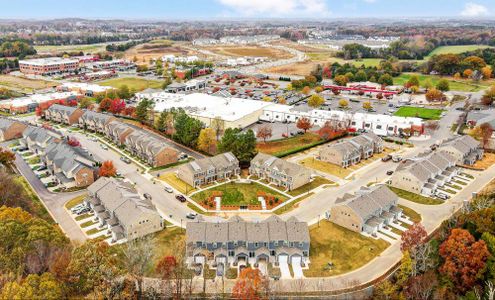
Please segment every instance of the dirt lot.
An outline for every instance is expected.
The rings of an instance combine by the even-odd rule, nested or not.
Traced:
[[[42,80],[34,79],[23,78],[9,75],[0,75],[0,87],[4,87],[9,88],[16,91],[23,91],[23,92],[42,89],[57,86],[58,84],[51,82]]]
[[[127,59],[132,60],[137,56],[137,64],[149,64],[150,59],[155,59],[163,56],[168,54],[181,55],[199,55],[195,52],[187,49],[187,43],[177,42],[173,42],[166,40],[156,40],[149,43],[141,44],[131,48],[124,53],[124,58]]]
[[[323,52],[328,53],[332,52],[332,50],[324,46],[320,45],[308,45],[296,43],[288,40],[280,40],[276,41],[269,43],[273,45],[283,46],[295,49],[299,51],[307,53],[312,52]]]
[[[283,59],[292,57],[292,55],[285,51],[277,49],[264,47],[254,46],[218,46],[216,47],[205,47],[206,50],[216,53],[220,55],[231,56],[243,56],[262,57],[266,57],[274,59]]]

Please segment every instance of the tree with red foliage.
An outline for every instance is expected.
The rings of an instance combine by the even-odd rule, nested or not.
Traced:
[[[297,128],[301,129],[302,130],[306,133],[312,126],[310,119],[306,118],[300,118],[297,122],[296,124]]]
[[[126,104],[124,100],[116,98],[112,100],[110,106],[108,110],[112,113],[115,114],[119,114],[126,108]]]
[[[334,136],[335,136],[336,132],[336,128],[335,127],[330,121],[326,121],[324,125],[318,131],[319,136],[325,140],[328,140]]]
[[[486,148],[488,145],[493,133],[493,129],[491,125],[488,123],[484,123],[480,125],[481,132],[482,134],[481,138],[483,147]]]
[[[490,254],[484,241],[483,240],[475,241],[475,238],[467,230],[456,228],[451,231],[448,238],[440,245],[439,252],[440,256],[444,259],[444,264],[439,268],[439,272],[445,275],[451,280],[453,284],[461,293],[472,289],[478,279],[482,276],[486,269],[486,262]]]
[[[104,161],[99,169],[99,176],[102,177],[114,177],[116,174],[116,169],[112,161],[108,160],[106,161]]]
[[[78,101],[76,99],[73,99],[66,101],[65,105],[67,106],[74,107],[78,105]]]
[[[340,89],[336,88],[332,88],[332,93],[335,95],[339,95],[340,93]]]
[[[74,137],[70,137],[67,142],[68,145],[72,147],[77,147],[81,146],[80,142],[75,138]]]
[[[378,93],[376,96],[377,99],[380,100],[384,98],[382,97],[384,97],[382,93]]]
[[[261,273],[259,269],[254,269],[249,267],[242,270],[233,288],[232,294],[235,299],[264,299],[266,298],[264,293],[267,289],[268,280]]]
[[[126,107],[123,111],[122,114],[126,116],[129,116],[134,117],[135,115],[135,109],[136,111],[135,107],[129,106],[130,107]]]
[[[36,106],[35,113],[37,117],[42,117],[44,113],[44,110],[40,107],[38,106],[37,108]]]
[[[264,143],[266,143],[266,139],[271,137],[272,135],[272,129],[270,125],[265,125],[260,127],[259,127],[257,132],[256,137],[259,138],[263,139]]]
[[[326,65],[323,69],[322,73],[324,78],[331,78],[332,74],[332,73],[331,69],[327,66]]]
[[[411,227],[402,234],[401,239],[401,243],[400,248],[402,252],[409,251],[424,242],[425,238],[427,237],[427,233],[424,227],[424,226],[419,223],[414,223]]]
[[[99,104],[99,111],[108,111],[110,108],[112,103],[112,99],[108,98],[104,98]]]
[[[433,293],[438,285],[438,279],[436,274],[434,270],[429,270],[423,274],[416,276],[410,277],[404,287],[404,292],[408,300],[409,299],[430,299]]]

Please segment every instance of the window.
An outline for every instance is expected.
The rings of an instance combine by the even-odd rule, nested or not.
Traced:
[[[250,253],[249,251],[249,256],[250,258],[254,258],[255,257],[255,253],[251,251]]]
[[[228,254],[231,258],[232,257],[235,255],[235,252],[233,251],[229,251]]]

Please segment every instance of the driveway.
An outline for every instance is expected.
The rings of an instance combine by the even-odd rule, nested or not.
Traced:
[[[279,258],[279,266],[281,273],[281,279],[288,279],[292,278],[289,268],[288,261],[288,256],[286,255],[280,255]]]
[[[294,257],[293,256],[291,265],[294,273],[294,277],[295,279],[299,279],[304,277],[301,262],[301,257]]]

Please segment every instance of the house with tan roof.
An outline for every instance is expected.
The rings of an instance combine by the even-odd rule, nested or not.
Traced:
[[[62,123],[68,125],[79,124],[79,118],[84,114],[83,110],[77,107],[73,107],[57,104],[53,104],[44,112],[44,116],[46,120],[55,121],[53,122]]]
[[[390,185],[397,188],[417,194],[422,194],[428,196],[434,195],[439,187],[443,187],[445,183],[449,183],[459,172],[457,166],[456,168],[457,159],[448,153],[443,151],[437,151],[429,155],[408,160],[401,162],[396,169],[390,180]]]
[[[402,215],[402,210],[398,206],[398,196],[385,185],[378,185],[368,188],[364,187],[354,195],[346,194],[336,200],[336,204],[331,209],[330,220],[336,224],[355,232],[375,235],[385,226],[399,219]]]
[[[112,235],[112,242],[123,240],[129,241],[164,229],[164,221],[157,211],[151,201],[140,196],[131,184],[122,180],[113,178],[102,177],[87,188],[88,196],[84,202],[95,212],[95,219],[98,223],[100,228],[106,229],[108,233]]]
[[[209,157],[192,161],[179,167],[177,173],[178,178],[190,185],[195,187],[211,183],[217,180],[222,180],[237,176],[240,174],[239,160],[230,152],[226,152],[213,157]]]
[[[482,160],[484,151],[479,141],[468,135],[463,135],[455,137],[444,142],[439,145],[438,150],[446,152],[452,156],[457,160],[457,164],[462,165],[472,165],[478,160]]]
[[[135,128],[133,127],[129,124],[124,123],[117,120],[116,120],[109,122],[105,127],[105,133],[108,138],[112,140],[112,142],[119,146],[124,145],[126,139],[128,135],[135,131]]]
[[[206,262],[211,265],[222,263],[230,265],[236,265],[242,262],[249,263],[253,265],[260,262],[273,263],[281,261],[286,261],[291,264],[301,264],[305,265],[309,263],[310,238],[307,223],[300,221],[293,217],[284,222],[279,216],[272,216],[262,221],[256,222],[245,221],[240,216],[235,216],[224,222],[205,222],[201,220],[186,223],[186,250],[187,260],[190,264]]]
[[[14,139],[21,138],[25,129],[28,127],[27,125],[18,121],[6,118],[0,118],[0,142],[6,141]]]
[[[251,164],[249,168],[249,173],[260,178],[268,180],[269,182],[285,188],[289,190],[294,190],[310,182],[312,173],[309,169],[294,163],[263,153],[259,153],[251,160]]]
[[[111,122],[117,120],[114,116],[93,111],[89,110],[85,110],[83,114],[79,119],[79,127],[88,130],[94,131],[100,133],[104,133],[106,125]]]

